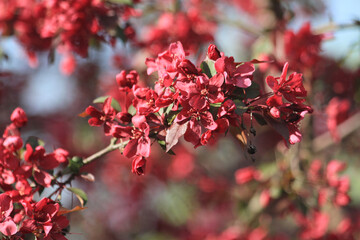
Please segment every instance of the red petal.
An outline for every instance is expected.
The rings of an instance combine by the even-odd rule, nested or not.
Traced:
[[[90,118],[88,121],[89,125],[92,126],[100,126],[105,122],[99,119],[100,118],[92,117],[94,118]]]
[[[112,99],[112,97],[108,97],[104,102],[103,107],[103,111],[105,114],[106,115],[115,115],[115,111],[111,105]]]
[[[217,73],[216,75],[211,78],[210,77],[209,84],[220,88],[223,85],[224,81],[224,75],[221,73]]]
[[[89,115],[93,117],[100,118],[102,115],[102,113],[94,107],[92,106],[90,106],[86,108],[85,112]]]
[[[210,130],[215,130],[217,127],[217,125],[213,118],[212,114],[209,112],[204,112],[201,116],[201,122],[204,127]]]
[[[142,123],[146,122],[146,119],[144,115],[136,115],[132,117],[132,123],[133,123],[135,127],[140,128],[140,127]]]
[[[40,167],[46,170],[50,170],[55,168],[59,166],[60,164],[60,163],[56,158],[54,153],[53,153],[46,155],[44,158],[40,159],[39,164]]]
[[[130,158],[136,155],[137,151],[137,145],[138,143],[136,139],[133,139],[129,141],[129,142],[124,149],[123,153],[126,157]]]
[[[286,62],[283,68],[282,73],[280,79],[281,79],[280,84],[281,84],[286,81],[286,77],[288,68],[288,64],[289,66],[288,62]]]
[[[266,81],[269,87],[275,91],[277,91],[279,87],[278,81],[272,76],[267,76],[266,79]]]
[[[50,187],[51,185],[51,175],[48,173],[44,171],[39,170],[35,170],[33,175],[36,182],[45,187]]]
[[[13,203],[11,197],[4,193],[0,194],[0,208],[1,210],[0,214],[1,218],[8,217],[11,213],[13,209]]]
[[[145,157],[149,157],[150,153],[150,138],[146,137],[142,137],[144,138],[139,139],[137,147],[137,154],[142,156]]]
[[[13,235],[18,232],[17,227],[13,220],[9,217],[10,218],[6,218],[3,222],[0,223],[0,230],[4,235],[9,236]]]

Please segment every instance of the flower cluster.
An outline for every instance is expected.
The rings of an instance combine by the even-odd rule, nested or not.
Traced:
[[[52,200],[46,197],[37,202],[33,198],[36,193],[40,193],[46,187],[58,185],[60,190],[65,186],[52,175],[52,171],[61,164],[69,162],[67,159],[69,154],[66,150],[59,148],[50,153],[46,153],[44,148],[39,140],[34,137],[30,137],[24,144],[20,134],[20,130],[27,122],[27,116],[23,109],[17,107],[11,115],[11,124],[7,126],[0,141],[0,184],[2,191],[0,195],[0,205],[1,213],[0,232],[6,236],[12,236],[16,239],[24,239],[26,235],[30,233],[39,238],[44,239],[66,239],[64,230],[69,224],[68,219],[62,215],[65,211],[61,212],[59,203]]]
[[[142,43],[154,56],[166,49],[169,43],[175,41],[181,41],[186,49],[195,54],[197,50],[203,43],[214,41],[214,35],[216,28],[216,22],[208,20],[202,16],[202,10],[194,8],[188,12],[182,12],[180,11],[175,13],[169,12],[164,12],[159,18],[156,25],[149,26],[147,30],[148,32],[145,36],[145,38]]]
[[[91,41],[105,41],[111,43],[115,42],[115,34],[111,33],[122,27],[117,25],[117,21],[127,21],[129,17],[140,15],[130,5],[118,5],[96,0],[78,0],[64,1],[60,0],[50,1],[42,1],[31,0],[27,1],[0,1],[0,20],[0,30],[3,36],[16,34],[18,39],[24,47],[26,51],[31,65],[36,67],[37,63],[36,52],[39,51],[50,50],[50,56],[55,49],[66,56],[61,65],[63,73],[69,74],[74,70],[76,63],[73,54],[75,53],[83,57],[88,56],[88,48]]]
[[[226,56],[213,45],[209,46],[206,59],[202,63],[200,68],[196,66],[187,58],[181,42],[170,43],[169,49],[161,53],[155,58],[146,58],[147,71],[149,75],[157,72],[158,78],[153,89],[148,87],[141,87],[139,80],[139,74],[133,70],[128,73],[123,71],[116,76],[120,92],[125,93],[127,103],[126,108],[121,111],[116,110],[112,105],[115,100],[109,97],[104,101],[102,112],[91,106],[86,109],[86,113],[91,116],[88,123],[93,126],[103,125],[105,134],[128,142],[122,152],[126,157],[133,158],[133,172],[143,175],[146,159],[150,155],[151,137],[168,151],[177,143],[179,138],[183,136],[186,141],[191,143],[196,147],[216,142],[217,138],[228,132],[230,127],[238,128],[242,131],[247,131],[243,118],[245,114],[250,115],[257,113],[259,117],[273,125],[280,125],[287,130],[288,134],[282,135],[286,141],[292,144],[301,141],[301,135],[298,129],[298,124],[307,112],[311,112],[311,108],[303,104],[306,96],[306,92],[302,84],[302,75],[295,73],[286,78],[288,64],[285,64],[283,72],[280,78],[268,76],[266,81],[275,92],[262,95],[253,80],[254,64],[260,62],[256,60],[249,62],[235,62],[234,58]],[[249,153],[255,152],[250,149]]]

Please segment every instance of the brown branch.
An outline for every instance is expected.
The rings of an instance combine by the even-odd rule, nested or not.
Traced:
[[[337,130],[341,139],[345,137],[353,132],[359,128],[360,128],[360,112],[359,112],[354,115],[338,126]],[[329,131],[317,137],[313,140],[313,149],[315,152],[319,152],[336,143],[333,139]]]

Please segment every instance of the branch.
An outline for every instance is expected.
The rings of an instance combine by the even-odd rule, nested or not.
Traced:
[[[338,126],[337,130],[341,139],[342,139],[359,128],[360,128],[360,112],[354,115]],[[319,152],[332,145],[336,143],[333,139],[329,131],[317,137],[313,140],[313,148],[315,152]]]
[[[86,158],[82,161],[84,165],[88,164],[100,157],[112,151],[125,147],[129,141],[130,140],[123,142],[121,141],[120,143],[116,144],[115,144],[118,139],[114,138],[112,138],[110,143],[107,147],[101,150]]]
[[[360,21],[356,20],[352,23],[342,24],[338,24],[331,22],[329,24],[319,28],[315,30],[314,31],[315,34],[322,34],[339,30],[356,27],[360,27]]]

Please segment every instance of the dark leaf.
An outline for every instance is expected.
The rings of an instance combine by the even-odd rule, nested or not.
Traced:
[[[249,87],[245,89],[246,97],[250,99],[252,99],[258,97],[260,94],[260,87],[257,83],[253,81],[250,87]]]
[[[289,137],[290,137],[290,133],[288,128],[286,124],[282,121],[271,118],[273,117],[268,116],[264,116],[265,119],[267,123],[271,126],[283,137],[285,141],[287,146],[290,146]]]
[[[263,116],[257,113],[253,113],[253,116],[258,123],[263,126],[263,125],[267,125],[267,123]]]
[[[236,99],[235,101],[234,99],[234,102],[236,106],[235,113],[239,115],[241,115],[246,112],[248,108],[245,105],[241,100]]]
[[[33,148],[31,149],[35,149],[38,146],[44,146],[44,141],[43,141],[37,137],[33,136],[30,136],[26,141],[24,145],[24,148],[27,144],[31,144],[29,145]]]

